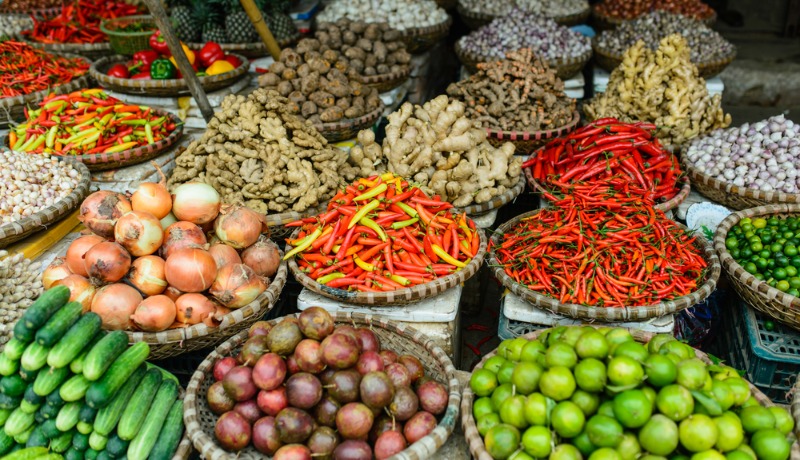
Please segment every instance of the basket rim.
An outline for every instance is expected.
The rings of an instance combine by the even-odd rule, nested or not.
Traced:
[[[452,15],[447,14],[447,18],[443,21],[439,23],[427,26],[415,27],[407,28],[403,30],[399,30],[402,38],[412,38],[427,35],[431,35],[444,32],[449,29],[453,21]]]
[[[517,181],[513,186],[509,188],[502,194],[493,197],[490,201],[483,203],[474,203],[462,208],[456,208],[469,216],[475,216],[484,214],[499,208],[511,202],[519,196],[525,190],[525,181],[521,175],[517,177]]]
[[[551,69],[557,72],[559,68],[581,64],[584,65],[592,58],[593,50],[591,45],[583,54],[567,58],[563,57],[558,57],[551,60],[545,58],[545,61]],[[470,60],[476,63],[491,62],[497,62],[506,58],[497,58],[482,56],[476,53],[465,50],[462,44],[463,37],[455,42],[455,52],[461,63],[469,67],[471,65],[464,61]],[[538,50],[533,50],[535,54]],[[507,52],[513,50],[507,50]]]
[[[343,131],[347,131],[356,128],[360,130],[371,125],[381,117],[385,108],[385,106],[382,100],[380,100],[380,105],[375,109],[359,117],[350,119],[346,119],[334,122],[312,124],[314,127],[324,138]]]
[[[707,240],[701,233],[695,232],[695,246],[702,250],[704,259],[708,265],[703,283],[692,292],[684,296],[650,305],[617,307],[610,308],[589,306],[569,303],[563,303],[552,297],[531,290],[514,280],[506,274],[496,257],[494,249],[500,244],[500,239],[508,229],[522,220],[539,212],[541,210],[534,210],[516,217],[504,223],[497,228],[491,238],[491,245],[487,258],[487,262],[496,278],[506,287],[525,300],[538,308],[574,318],[616,322],[632,320],[640,320],[655,317],[654,309],[658,306],[666,306],[665,310],[657,314],[667,314],[676,312],[700,303],[713,293],[721,272],[720,263],[711,241]],[[678,226],[687,231],[691,231],[682,224],[675,222]]]
[[[128,38],[148,35],[148,36],[153,34],[153,30],[148,31],[128,32],[120,32],[114,29],[110,29],[107,27],[111,24],[115,24],[121,22],[133,20],[140,20],[144,22],[149,19],[151,23],[155,24],[155,20],[152,15],[140,14],[135,15],[124,16],[102,20],[99,26],[100,30],[107,35],[114,35],[121,38]]]
[[[403,69],[389,73],[370,76],[360,76],[361,83],[368,85],[375,85],[387,82],[401,80],[405,80],[411,74],[411,66],[407,63],[403,68]]]
[[[732,63],[735,59],[738,53],[737,49],[734,44],[734,47],[728,55],[712,60],[700,62],[695,62],[690,59],[691,62],[698,68],[698,72],[703,73],[704,69],[726,66]],[[620,54],[616,54],[602,47],[599,42],[600,33],[592,38],[592,49],[595,54],[598,54],[610,60],[618,61],[617,66],[621,63],[624,57],[624,52]],[[607,32],[608,31],[604,31],[600,34]]]
[[[392,320],[388,320],[378,315],[336,312],[333,316],[335,323],[360,324],[373,328],[380,328],[405,338],[425,348],[443,369],[443,373],[446,377],[449,397],[447,409],[433,432],[409,446],[403,451],[386,460],[399,460],[408,457],[402,454],[412,449],[423,455],[416,458],[424,458],[441,448],[435,436],[437,432],[444,433],[448,439],[455,428],[461,404],[461,386],[456,374],[456,369],[448,355],[428,336],[409,326],[404,325]],[[205,397],[199,393],[202,383],[210,375],[216,360],[226,355],[246,340],[250,331],[243,331],[230,338],[210,352],[193,374],[187,387],[184,403],[184,421],[186,428],[186,433],[194,446],[203,458],[228,458],[234,455],[217,446],[215,440],[204,431],[197,420],[198,407],[198,399]],[[272,319],[270,323],[275,324],[288,317],[298,317],[300,313]]]
[[[572,119],[565,125],[545,130],[531,131],[504,130],[496,127],[485,127],[488,136],[501,140],[516,141],[526,141],[532,139],[546,139],[558,136],[565,131],[570,131],[576,127],[580,121],[580,114],[578,110],[574,110]]]
[[[259,41],[254,42],[244,43],[219,43],[220,47],[226,52],[235,51],[257,51],[262,50],[266,52],[266,47],[263,42]],[[279,40],[277,42],[280,48],[286,47],[301,37],[301,33],[299,31],[290,37]],[[204,43],[191,42],[186,45],[191,49],[201,49],[204,45]]]
[[[110,41],[94,43],[47,43],[39,42],[30,38],[25,32],[31,32],[31,29],[20,32],[19,37],[21,40],[34,47],[43,49],[49,52],[87,52],[110,51],[111,47]]]
[[[468,18],[482,20],[493,20],[504,15],[497,15],[471,10],[464,6],[461,1],[458,1],[457,6],[457,12],[461,15],[467,16]],[[591,13],[591,5],[587,2],[583,8],[567,14],[552,16],[544,15],[545,18],[551,19],[557,22],[572,19],[576,19]]]
[[[90,79],[93,62],[89,59],[83,56],[71,53],[50,53],[58,57],[63,57],[73,59],[79,59],[85,62],[89,67],[84,74],[82,74],[65,83],[51,87],[47,89],[8,98],[0,98],[0,108],[11,109],[14,105],[27,104],[42,99],[52,93],[58,94],[63,91],[71,91],[78,88],[87,87]]]
[[[591,6],[591,15],[612,25],[616,26],[624,22],[634,20],[648,13],[643,13],[642,15],[632,18],[621,18],[607,15],[597,10],[599,3]],[[712,10],[712,14],[705,18],[701,18],[689,17],[710,25],[716,22],[717,18],[717,14],[715,10]]]

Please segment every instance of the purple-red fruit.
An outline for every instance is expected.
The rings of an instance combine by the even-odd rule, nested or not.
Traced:
[[[286,361],[287,371],[289,375],[301,372],[301,368],[300,370],[295,354],[291,354],[291,355],[287,357]]]
[[[255,399],[250,399],[250,400],[239,402],[235,405],[233,410],[237,412],[245,418],[250,424],[254,423],[262,417],[262,414],[259,408]]]
[[[364,375],[370,372],[383,371],[384,367],[383,360],[377,352],[373,351],[364,351],[359,357],[356,366],[357,371],[363,375]]]
[[[323,384],[323,385],[327,385],[331,383],[332,376],[338,371],[336,369],[328,368],[327,368],[317,375],[319,376],[318,377]]]
[[[356,370],[349,369],[335,372],[331,378],[331,382],[326,386],[330,395],[340,403],[356,402],[359,398],[359,389],[362,376]]]
[[[424,411],[420,411],[405,423],[403,433],[409,444],[413,444],[430,433],[436,428],[437,422],[433,415]]]
[[[366,439],[372,427],[374,419],[372,411],[365,405],[361,403],[353,402],[345,405],[340,409],[336,415],[336,426],[337,430],[341,436],[347,439]]]
[[[267,455],[273,455],[283,444],[280,440],[277,430],[274,417],[266,416],[256,421],[252,429],[252,441],[254,446],[258,451]]]
[[[377,337],[374,332],[369,329],[364,327],[360,327],[355,330],[355,332],[360,344],[362,352],[373,351],[377,353],[381,351],[380,343]]]
[[[389,412],[394,416],[396,420],[403,422],[408,420],[419,410],[419,400],[416,394],[408,387],[396,387],[393,400],[389,405]]]
[[[369,442],[374,444],[381,435],[387,431],[395,431],[402,434],[403,427],[403,423],[393,419],[385,414],[375,419],[375,420],[369,434]]]
[[[267,344],[267,337],[262,335],[260,336],[256,336],[249,339],[243,344],[239,357],[241,364],[247,365],[252,367],[263,355],[269,351]]]
[[[209,407],[214,414],[219,415],[232,410],[236,403],[227,393],[224,388],[222,382],[216,382],[209,386],[207,393],[207,399]]]
[[[303,409],[310,409],[316,405],[320,400],[322,396],[322,386],[319,380],[312,374],[305,372],[300,372],[289,377],[286,383],[286,392],[288,401],[291,406]]]
[[[439,415],[445,411],[447,407],[449,398],[447,391],[443,385],[438,382],[430,380],[424,383],[417,389],[417,395],[419,399],[419,403],[423,410],[431,413],[435,415]]]
[[[257,387],[262,390],[272,390],[282,385],[287,373],[287,365],[283,358],[274,353],[266,353],[258,360],[253,368],[253,379]]]
[[[323,356],[320,342],[312,339],[303,339],[297,346],[293,355],[295,358],[298,366],[302,371],[314,374],[317,374],[325,369],[325,364],[323,361]]]
[[[339,442],[339,438],[335,431],[331,428],[326,426],[316,428],[307,441],[307,445],[311,451],[315,459],[320,460],[328,459],[332,458],[333,452]]]
[[[336,415],[341,406],[336,400],[329,396],[324,396],[313,410],[313,414],[316,421],[321,425],[331,427],[335,427]]]
[[[420,378],[424,376],[424,367],[417,357],[409,355],[403,355],[398,357],[398,362],[402,364],[410,371],[412,383],[417,381]]]
[[[253,369],[247,366],[236,366],[229,371],[222,380],[223,386],[227,394],[235,401],[244,401],[254,398],[258,390],[253,380]]]
[[[258,321],[251,326],[248,333],[250,338],[257,336],[266,336],[272,328],[272,325],[267,321]]]
[[[383,460],[404,450],[407,446],[406,440],[402,434],[395,431],[387,431],[380,436],[375,443],[374,450],[376,460]]]
[[[324,309],[320,307],[314,306],[303,311],[298,318],[301,331],[306,337],[320,341],[334,332],[334,321],[331,315]]]
[[[237,360],[232,357],[226,357],[217,361],[214,366],[213,374],[216,381],[221,381],[228,372],[237,365]]]
[[[260,410],[266,414],[273,417],[277,415],[282,410],[288,406],[288,401],[286,389],[285,387],[280,387],[273,390],[263,390],[259,391],[256,401]]]
[[[273,327],[269,332],[267,336],[267,343],[270,351],[282,356],[287,356],[292,353],[297,345],[303,338],[302,332],[296,322],[285,319]]]
[[[283,446],[276,451],[273,457],[273,460],[312,460],[311,451],[307,446],[300,444],[291,444]]]
[[[313,431],[315,423],[309,414],[299,408],[288,407],[279,412],[276,418],[276,425],[279,435],[280,440],[286,444],[301,443],[307,439]]]
[[[334,460],[370,460],[373,458],[372,454],[372,450],[366,442],[357,440],[350,439],[343,442],[336,447],[333,456]]]
[[[341,334],[337,332],[325,338],[321,344],[323,356],[323,360],[326,365],[336,369],[345,369],[355,365],[359,357],[359,349],[357,340],[350,336],[345,334]]]
[[[394,351],[388,350],[383,350],[379,352],[384,362],[384,365],[387,366],[390,364],[395,363],[397,362],[398,356]]]
[[[238,451],[243,449],[248,446],[251,440],[252,432],[250,424],[237,412],[231,411],[223,414],[217,421],[215,428],[215,435],[217,440],[225,449],[233,451]]]
[[[395,387],[403,386],[410,387],[411,383],[411,374],[409,370],[403,365],[399,363],[391,363],[385,367],[384,371],[392,382]]]
[[[363,402],[368,406],[374,409],[382,409],[391,403],[394,396],[394,388],[388,376],[383,372],[370,372],[362,377],[359,387],[360,397]]]

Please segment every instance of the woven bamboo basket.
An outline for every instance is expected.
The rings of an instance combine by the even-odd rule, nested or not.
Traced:
[[[461,418],[462,426],[473,460],[493,460],[487,451],[483,440],[478,431],[472,408],[475,396],[469,385],[465,385],[461,401]],[[770,399],[753,385],[749,381],[748,383],[753,397],[764,407],[776,406]],[[628,329],[635,340],[641,343],[648,343],[654,334],[635,329]],[[800,447],[796,441],[792,446],[791,460],[800,460]],[[695,355],[707,364],[714,364],[705,353],[695,349]],[[523,337],[529,340],[536,340],[546,329],[532,332]],[[484,357],[474,369],[480,369],[488,359],[496,354],[496,350]]]
[[[694,63],[697,66],[699,75],[704,78],[708,79],[717,75],[723,71],[737,57],[735,48],[729,55],[718,60],[698,63]],[[617,67],[622,63],[623,56],[615,54],[600,47],[596,37],[591,41],[595,59],[598,65],[609,72],[613,71]]]
[[[71,194],[38,212],[14,222],[0,224],[0,249],[39,231],[46,230],[48,226],[57,222],[79,207],[82,202],[88,195],[91,182],[91,174],[85,165],[70,158],[58,158],[62,161],[70,162],[80,173],[80,180],[78,185]]]
[[[377,89],[379,93],[384,93],[392,90],[400,86],[406,82],[410,76],[411,68],[409,64],[402,70],[385,74],[370,76],[361,76],[361,82],[366,85]]]
[[[800,329],[800,298],[785,293],[756,278],[742,267],[731,255],[725,245],[725,241],[728,233],[740,220],[747,217],[752,218],[763,216],[785,217],[800,214],[800,204],[774,204],[747,209],[736,212],[726,217],[716,230],[714,237],[714,247],[728,278],[736,291],[749,306],[795,329]]]
[[[270,238],[281,244],[286,243],[282,240],[290,235],[296,228],[284,226],[287,224],[304,218],[321,214],[327,210],[327,202],[315,207],[310,208],[302,212],[290,211],[274,214],[267,214],[265,218],[270,231]]]
[[[193,452],[193,447],[191,441],[188,436],[188,432],[185,431],[183,436],[178,446],[176,451],[171,460],[188,460],[191,456]]]
[[[382,101],[380,106],[376,109],[358,118],[342,120],[337,122],[314,124],[314,126],[329,143],[339,142],[355,138],[359,131],[372,127],[382,116],[384,109]]]
[[[449,402],[446,410],[434,431],[391,458],[391,460],[420,460],[432,457],[437,450],[444,445],[454,429],[458,415],[461,393],[455,367],[445,352],[427,335],[410,327],[381,317],[356,313],[336,313],[335,318],[336,324],[342,324],[367,327],[378,336],[383,349],[391,350],[401,355],[406,354],[416,356],[423,364],[427,375],[447,385],[449,394]],[[216,348],[200,365],[193,375],[187,389],[185,400],[184,419],[189,437],[202,458],[219,460],[236,459],[262,459],[266,457],[251,446],[237,453],[232,453],[223,449],[217,444],[213,434],[216,421],[218,417],[211,412],[206,400],[206,392],[213,381],[213,366],[216,361],[239,350],[248,336],[247,331],[243,331]],[[275,324],[284,318],[279,318],[269,322]]]
[[[257,58],[269,55],[263,42],[253,42],[251,43],[220,43],[220,47],[227,53],[235,53],[250,58]],[[278,41],[278,44],[281,49],[289,47],[296,43],[299,39],[302,36],[298,33],[293,36]],[[204,43],[190,43],[186,45],[191,49],[201,49],[204,45]]]
[[[497,209],[513,201],[525,188],[525,180],[520,176],[515,184],[509,188],[502,194],[493,197],[490,201],[483,203],[474,203],[465,207],[457,209],[460,212],[466,213],[469,216],[475,216],[482,215]]]
[[[119,93],[138,95],[142,94],[150,96],[174,96],[189,94],[189,89],[185,79],[151,80],[139,80],[128,78],[118,78],[107,75],[108,69],[115,64],[127,62],[127,58],[123,56],[113,56],[100,59],[93,64],[90,70],[91,76],[103,87]],[[198,77],[204,91],[211,92],[230,86],[247,75],[250,64],[248,60],[241,55],[233,54],[241,60],[242,64],[232,71],[212,76]]]
[[[42,49],[50,53],[61,54],[77,54],[93,60],[113,54],[110,42],[82,44],[76,43],[41,43],[31,39],[26,36],[21,36],[22,40],[33,47]]]
[[[35,92],[24,95],[6,98],[0,98],[0,125],[4,126],[11,121],[20,121],[24,119],[24,108],[27,106],[34,106],[51,93],[57,95],[66,94],[89,86],[91,81],[90,70],[84,74],[74,79],[67,83],[55,86],[49,89]],[[84,57],[73,54],[59,53],[60,56],[64,57],[81,59],[91,66],[92,62]]]
[[[414,54],[421,54],[431,48],[448,35],[450,27],[452,24],[452,18],[448,15],[447,19],[439,24],[431,26],[412,28],[401,31],[402,35],[402,40],[405,42],[408,52]]]
[[[624,19],[607,16],[596,10],[596,5],[591,8],[591,23],[595,29],[599,31],[615,29],[621,23],[635,19],[636,18],[628,19]],[[700,19],[703,23],[710,27],[716,23],[717,18],[717,14],[714,10],[709,17]]]
[[[641,321],[662,316],[680,311],[702,302],[714,292],[721,270],[720,264],[711,242],[707,240],[700,234],[696,233],[695,246],[703,252],[703,256],[708,265],[703,283],[695,291],[688,295],[646,306],[605,308],[563,303],[552,297],[531,290],[514,280],[506,273],[496,257],[494,249],[490,249],[487,259],[489,266],[498,280],[507,288],[517,295],[538,308],[569,317],[587,320],[610,322]],[[490,247],[494,248],[500,245],[502,236],[512,227],[525,218],[537,213],[539,209],[521,215],[501,225],[495,232],[491,238]],[[683,225],[677,224],[685,229]]]
[[[577,126],[580,121],[580,113],[576,110],[571,121],[563,126],[551,129],[534,132],[506,131],[490,127],[487,128],[487,139],[493,146],[498,147],[506,142],[512,142],[515,146],[515,153],[519,155],[532,153],[553,139],[567,134],[573,131]]]
[[[486,236],[482,231],[477,231],[480,238],[480,244],[477,255],[463,268],[456,272],[420,285],[384,292],[369,292],[351,291],[328,287],[317,282],[301,271],[294,257],[288,260],[289,268],[297,281],[306,288],[323,296],[339,301],[351,304],[381,306],[403,305],[413,303],[439,294],[466,281],[478,272],[486,255],[488,242]],[[292,239],[296,239],[299,229],[293,233]],[[291,245],[286,245],[287,251],[291,249]]]
[[[465,25],[471,30],[476,30],[488,24],[498,16],[485,13],[472,11],[468,10],[459,3],[457,7],[457,11]],[[591,10],[587,4],[587,8],[578,12],[561,16],[547,16],[560,25],[567,26],[572,26],[585,23],[591,14]]]
[[[553,60],[547,62],[550,67],[556,70],[557,75],[561,80],[570,78],[579,73],[592,57],[592,50],[587,50],[583,55],[571,58],[560,58]],[[455,49],[456,54],[460,61],[471,73],[475,73],[478,69],[477,65],[482,62],[492,61],[496,61],[501,59],[484,57],[464,50],[460,40],[456,42]]]
[[[164,359],[180,355],[192,351],[216,346],[241,331],[247,331],[251,325],[262,318],[275,304],[285,284],[287,277],[286,263],[282,261],[277,272],[267,288],[255,301],[224,316],[220,324],[216,327],[211,327],[203,323],[184,328],[170,329],[165,331],[154,333],[126,331],[130,343],[145,342],[150,345],[150,354],[149,359],[156,360]]]

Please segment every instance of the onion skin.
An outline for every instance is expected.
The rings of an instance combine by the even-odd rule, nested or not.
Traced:
[[[67,266],[72,273],[86,277],[90,276],[87,272],[84,259],[86,252],[94,246],[108,240],[96,235],[84,235],[72,242],[66,252],[66,258]]]
[[[99,191],[91,194],[84,200],[80,207],[80,213],[79,220],[91,231],[97,235],[109,239],[114,236],[114,228],[118,219],[128,212],[132,210],[131,202],[124,195],[108,191]]]
[[[117,243],[111,242],[104,242],[96,245],[89,250],[85,256],[85,263],[86,269],[93,282],[100,284],[117,282],[123,278],[129,271],[131,264],[131,257],[124,247]]]
[[[170,212],[169,214],[160,220],[161,225],[163,230],[166,230],[169,226],[178,221],[176,217]]]
[[[166,290],[168,285],[165,275],[165,261],[160,257],[153,255],[147,255],[134,260],[128,273],[127,278],[128,283],[137,289],[145,296],[152,296],[161,294]]]
[[[144,299],[136,308],[135,312],[131,317],[131,321],[141,330],[147,332],[159,332],[168,329],[175,320],[177,313],[176,305],[170,298],[164,295],[156,295]]]
[[[270,278],[274,276],[280,266],[281,260],[280,252],[276,244],[267,238],[262,238],[257,242],[243,251],[241,257],[243,263],[253,269],[257,275]]]
[[[229,264],[241,264],[242,260],[237,251],[232,247],[220,242],[211,245],[208,251],[215,260],[218,270]]]
[[[54,283],[53,286],[64,285],[70,289],[70,296],[69,301],[78,301],[83,307],[83,313],[90,311],[93,299],[96,293],[96,289],[87,278],[77,274],[72,274],[65,278]]]
[[[97,291],[92,302],[91,311],[99,315],[102,320],[103,328],[109,330],[127,330],[132,328],[131,316],[143,299],[140,293],[132,287],[121,283],[116,283],[105,286]]]
[[[66,262],[66,257],[58,257],[45,269],[42,275],[42,282],[44,289],[50,289],[54,283],[67,277],[72,274]]]
[[[204,295],[196,293],[189,293],[181,296],[175,303],[177,311],[176,320],[180,325],[194,325],[205,321],[207,317],[215,314],[216,310],[216,304]]]
[[[216,220],[214,227],[216,236],[224,243],[229,245],[237,249],[242,249],[252,245],[257,241],[262,232],[268,230],[264,221],[263,216],[243,206],[224,206]]]
[[[249,266],[242,264],[229,264],[221,269],[217,274],[216,278],[209,291],[209,293],[225,306],[232,309],[238,309],[254,301],[267,287],[263,280]]]
[[[216,264],[213,258],[206,250],[198,248],[184,248],[171,253],[166,260],[165,272],[168,283],[181,291],[188,293],[197,293],[207,290],[212,284],[217,274]]]
[[[178,298],[184,294],[185,293],[172,286],[167,285],[166,289],[163,293],[168,296],[168,297],[174,301],[177,301]]]
[[[190,222],[180,221],[171,225],[165,230],[161,251],[162,257],[166,260],[173,252],[183,248],[198,247],[204,247],[207,243],[206,237],[202,229],[198,226]]]
[[[133,211],[141,211],[150,213],[159,220],[164,218],[171,212],[172,206],[172,199],[167,189],[164,185],[159,183],[146,182],[141,183],[130,199]]]
[[[114,235],[116,242],[120,244],[132,255],[138,257],[153,254],[161,247],[164,237],[164,232],[161,226],[159,219],[147,212],[137,211],[131,211],[120,218],[116,223]]]
[[[199,182],[188,182],[177,187],[172,198],[173,204],[172,212],[179,220],[188,221],[198,225],[209,223],[215,219],[219,213],[221,204],[221,198],[218,192],[210,185]]]

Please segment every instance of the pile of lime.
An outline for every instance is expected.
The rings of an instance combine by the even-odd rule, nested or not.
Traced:
[[[494,355],[471,375],[470,386],[475,395],[473,414],[487,451],[494,459],[613,460],[690,460],[787,460],[791,449],[790,436],[794,426],[792,417],[783,408],[762,406],[751,394],[749,384],[733,369],[723,365],[708,365],[696,357],[694,349],[669,335],[656,335],[646,344],[638,343],[625,328],[556,327],[543,332],[536,341],[519,338],[503,341]]]

